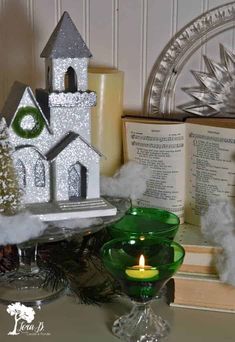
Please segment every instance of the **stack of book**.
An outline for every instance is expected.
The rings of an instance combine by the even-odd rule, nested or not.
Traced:
[[[235,120],[227,118],[189,118],[184,122],[135,117],[124,117],[123,122],[123,148],[125,161],[133,160],[149,168],[150,174],[147,184],[147,188],[142,197],[137,199],[137,205],[162,208],[178,215],[182,222],[189,223],[181,225],[176,240],[185,247],[186,253],[185,260],[180,270],[174,278],[174,282],[170,281],[167,288],[169,296],[168,300],[174,305],[195,308],[235,312],[235,287],[223,284],[216,273],[215,262],[216,255],[221,252],[220,248],[210,245],[202,236],[200,227],[201,213],[206,211],[211,199],[220,198],[231,200],[234,196],[235,180],[234,136],[235,128]]]
[[[186,253],[184,262],[180,270],[174,277],[174,281],[173,290],[170,297],[170,305],[179,307],[200,309],[235,313],[235,287],[225,284],[220,281],[215,267],[216,255],[221,252],[221,249],[208,243],[204,238],[198,226],[186,224],[181,224],[175,240],[184,246]]]

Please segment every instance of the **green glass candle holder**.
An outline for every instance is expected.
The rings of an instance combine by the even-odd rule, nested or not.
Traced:
[[[167,211],[161,209],[155,208],[150,208],[132,207],[121,220],[109,226],[109,232],[113,238],[132,237],[144,235],[156,235],[162,238],[171,239],[173,240],[176,234],[179,227],[180,221],[177,215]]]
[[[169,324],[164,320],[153,312],[150,306],[150,302],[156,297],[161,289],[179,268],[183,261],[185,253],[183,247],[173,241],[162,239],[156,236],[151,236],[147,235],[133,238],[121,238],[112,240],[103,246],[101,252],[103,262],[108,271],[120,282],[123,292],[135,303],[130,314],[121,317],[115,321],[112,330],[115,335],[123,340],[128,342],[141,341],[160,341],[168,335],[169,331]]]

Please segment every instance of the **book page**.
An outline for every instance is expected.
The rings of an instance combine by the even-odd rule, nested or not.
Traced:
[[[192,224],[200,224],[200,217],[206,210],[210,201],[217,198],[234,200],[235,194],[235,130],[233,129],[192,124],[186,123],[186,159],[187,163],[186,168],[186,192],[185,215],[185,221]]]
[[[182,221],[184,210],[185,180],[185,148],[184,143],[185,125],[180,123],[163,124],[158,122],[154,123],[132,122],[127,119],[124,122],[124,152],[126,160],[134,160],[140,164],[149,168],[151,175],[147,182],[147,189],[142,198],[138,199],[137,205],[147,207],[157,207],[174,213],[178,215]]]

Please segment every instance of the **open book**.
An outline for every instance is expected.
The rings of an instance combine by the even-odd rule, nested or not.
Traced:
[[[136,202],[140,206],[150,206],[162,208],[178,215],[182,222],[199,225],[201,215],[206,209],[211,199],[220,198],[235,199],[235,120],[224,118],[192,118],[184,122],[165,121],[152,119],[128,118],[123,118],[124,154],[125,161],[134,160],[141,164],[151,168],[151,176],[147,183],[147,189],[144,195]]]

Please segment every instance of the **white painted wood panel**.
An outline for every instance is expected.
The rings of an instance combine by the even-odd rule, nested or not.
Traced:
[[[60,16],[62,15],[64,11],[66,11],[71,15],[72,19],[77,27],[82,36],[85,37],[85,21],[86,23],[85,16],[86,18],[85,11],[86,5],[84,0],[75,0],[77,1],[71,0],[60,0]]]
[[[91,64],[95,64],[97,66],[113,66],[113,21],[114,15],[113,0],[90,0],[90,9],[89,18],[90,22],[89,39],[89,47],[94,57],[91,61]]]
[[[0,105],[2,106],[12,83],[16,79],[29,84],[33,87],[44,87],[44,61],[40,58],[40,54],[55,26],[64,10],[68,11],[91,50],[93,57],[91,64],[117,67],[125,72],[124,108],[126,112],[141,113],[145,86],[151,70],[158,56],[173,34],[195,17],[207,9],[229,2],[225,0],[0,0]],[[179,83],[179,87],[196,84],[190,74],[189,69],[197,70],[203,66],[202,55],[204,52],[218,61],[219,55],[218,45],[221,41],[232,49],[235,43],[234,31],[230,30],[217,37],[209,42],[189,60]],[[176,100],[178,103],[190,99],[181,92]]]
[[[33,34],[34,56],[33,54],[34,62],[34,71],[35,77],[33,87],[44,87],[45,83],[45,76],[44,59],[40,58],[40,55],[48,40],[58,20],[56,0],[33,0],[32,4],[33,6],[32,14],[33,18]]]
[[[30,82],[32,79],[32,35],[30,19],[30,14],[28,10],[29,1],[25,0],[13,0],[3,2],[3,7],[1,15],[1,20],[3,28],[3,36],[1,42],[3,46],[2,53],[4,73],[4,97],[6,96],[11,86],[16,79],[22,82]]]
[[[141,65],[142,57],[141,50],[142,26],[142,4],[143,0],[119,0],[119,4],[118,45],[118,65],[121,70],[125,72],[124,81],[125,79],[125,84],[124,105],[127,111],[139,111],[142,105],[141,84],[141,71],[142,63]]]

